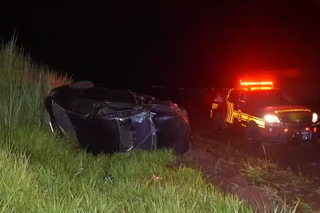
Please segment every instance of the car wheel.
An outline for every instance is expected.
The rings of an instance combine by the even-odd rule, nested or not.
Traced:
[[[212,135],[214,138],[215,139],[220,139],[224,131],[223,124],[222,116],[221,113],[216,113],[213,119],[212,120]]]
[[[261,141],[262,141],[261,136],[259,129],[259,128],[256,123],[252,122],[250,124],[249,122],[247,129],[245,139],[246,146],[250,149],[260,149],[262,144]]]

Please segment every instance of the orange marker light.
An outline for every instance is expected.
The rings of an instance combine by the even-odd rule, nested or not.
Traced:
[[[250,90],[270,90],[274,88],[271,87],[251,87]]]
[[[271,82],[244,82],[240,81],[240,84],[243,85],[273,85],[273,82],[269,81]]]
[[[243,89],[248,90],[270,90],[274,88],[273,81],[248,81],[248,80],[246,81],[240,80],[240,85],[243,86]]]
[[[317,132],[317,128],[315,127],[314,126],[313,132],[316,133]]]

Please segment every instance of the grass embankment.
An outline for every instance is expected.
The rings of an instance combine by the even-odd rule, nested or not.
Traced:
[[[65,84],[69,79],[49,73],[46,68],[35,66],[21,51],[16,49],[15,42],[11,41],[0,49],[0,135],[1,139],[0,150],[0,212],[138,212],[252,212],[250,208],[236,196],[224,196],[213,186],[205,181],[199,171],[184,167],[175,170],[169,169],[166,165],[174,161],[176,157],[169,151],[148,152],[136,151],[126,155],[122,154],[94,156],[82,150],[76,149],[71,142],[50,133],[44,122],[45,114],[43,103],[44,97],[50,90],[52,85]]]
[[[193,148],[174,164],[175,166],[180,164],[201,170],[209,179],[212,183],[219,186],[225,192],[239,195],[242,199],[246,200],[260,212],[273,212],[292,213],[299,212],[303,213],[320,212],[319,203],[319,185],[316,177],[308,177],[301,175],[296,175],[292,170],[282,168],[267,155],[266,149],[263,149],[265,153],[261,153],[260,158],[252,156],[233,148],[228,144],[221,143],[195,135],[193,143]],[[318,211],[313,210],[318,209]]]

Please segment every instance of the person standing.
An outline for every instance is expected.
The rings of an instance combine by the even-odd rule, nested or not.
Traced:
[[[225,102],[224,101],[224,99],[222,97],[222,92],[220,91],[219,90],[216,94],[216,99],[215,97],[214,102],[221,103]]]

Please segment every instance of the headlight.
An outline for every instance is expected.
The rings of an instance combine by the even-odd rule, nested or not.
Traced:
[[[280,121],[278,117],[274,115],[266,115],[264,118],[267,123],[280,123]]]
[[[315,123],[318,121],[318,117],[317,113],[313,113],[312,116],[312,122]]]

